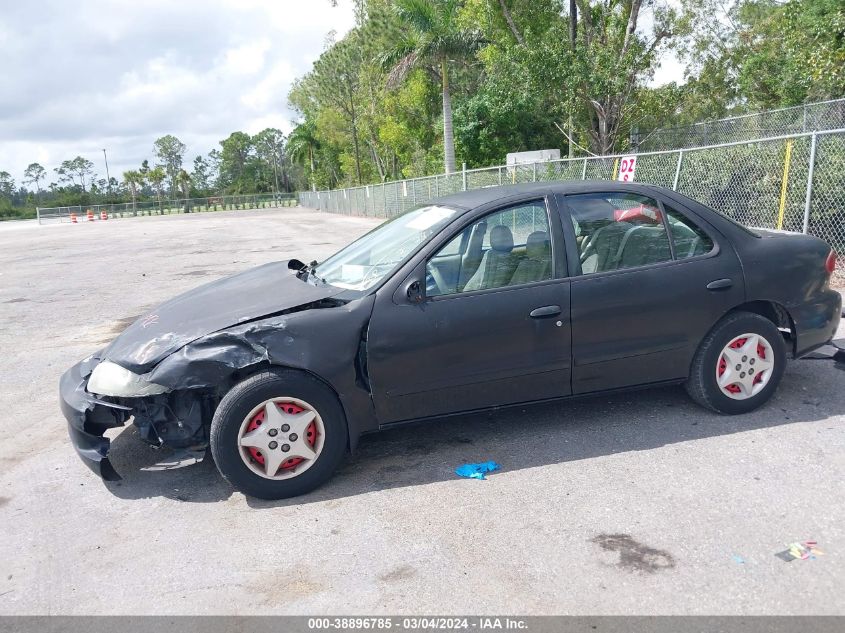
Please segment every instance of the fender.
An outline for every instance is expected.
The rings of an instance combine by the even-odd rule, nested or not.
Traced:
[[[216,388],[220,397],[238,380],[261,367],[278,366],[306,371],[322,381],[336,393],[346,414],[350,450],[354,449],[361,434],[378,428],[368,381],[360,376],[360,344],[368,325],[375,298],[371,295],[349,302],[261,319],[208,334],[186,345],[164,359],[143,377],[148,380],[167,387],[174,391]]]

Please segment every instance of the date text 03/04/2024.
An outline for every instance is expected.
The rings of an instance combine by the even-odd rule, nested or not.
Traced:
[[[504,617],[478,617],[474,618],[458,617],[405,617],[401,619],[386,617],[336,617],[334,618],[309,618],[307,627],[311,630],[471,630],[527,630],[527,623],[523,619]]]

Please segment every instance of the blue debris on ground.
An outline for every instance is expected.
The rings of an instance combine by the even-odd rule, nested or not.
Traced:
[[[472,479],[485,480],[485,474],[499,469],[500,465],[493,461],[489,461],[485,462],[472,464],[463,464],[454,470],[458,476]]]

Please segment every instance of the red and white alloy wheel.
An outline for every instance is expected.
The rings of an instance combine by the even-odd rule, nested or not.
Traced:
[[[239,453],[243,461],[252,472],[267,479],[280,480],[289,479],[300,475],[315,464],[324,446],[325,428],[322,420],[316,409],[306,402],[295,398],[281,397],[268,400],[253,408],[243,421],[238,433]]]
[[[724,395],[736,400],[745,400],[754,396],[764,389],[772,375],[775,362],[774,350],[768,340],[759,334],[746,333],[735,337],[724,347],[717,361],[716,372],[717,384]]]

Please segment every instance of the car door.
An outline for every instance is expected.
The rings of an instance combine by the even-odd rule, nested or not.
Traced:
[[[467,220],[420,256],[414,271],[398,284],[388,284],[378,292],[367,336],[368,372],[379,424],[488,407],[568,395],[570,391],[570,289],[565,270],[559,214],[551,214],[546,198],[535,198],[468,215]],[[419,304],[409,301],[403,289],[416,280],[426,280],[425,298]],[[461,251],[478,245],[480,256]],[[446,270],[448,261],[461,268]]]
[[[567,251],[571,268],[576,271],[572,280],[573,394],[686,378],[694,352],[709,329],[729,309],[742,302],[744,295],[743,273],[734,249],[717,230],[691,211],[656,194],[645,195],[633,190],[560,196],[564,232],[573,246]]]

